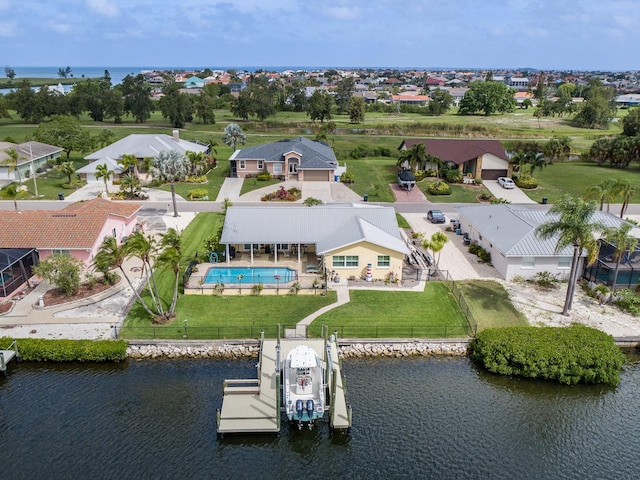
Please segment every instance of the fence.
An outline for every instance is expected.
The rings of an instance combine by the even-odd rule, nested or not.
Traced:
[[[468,323],[470,331],[472,336],[475,336],[477,332],[477,323],[463,295],[455,281],[451,278],[447,272],[445,280],[449,286],[450,289]]]

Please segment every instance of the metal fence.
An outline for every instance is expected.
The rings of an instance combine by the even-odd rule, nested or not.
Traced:
[[[471,336],[475,336],[477,332],[477,323],[461,291],[455,281],[451,278],[447,272],[445,279],[450,289],[452,294],[456,300],[462,312],[468,323],[471,334]]]

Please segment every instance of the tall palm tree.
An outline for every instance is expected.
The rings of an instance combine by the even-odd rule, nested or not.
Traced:
[[[206,155],[202,152],[186,151],[186,156],[189,162],[189,166],[188,167],[189,171],[189,175],[196,176],[201,172],[206,160]]]
[[[17,197],[20,192],[14,183],[7,185],[3,190],[5,195],[12,199],[14,204],[15,211],[18,211],[17,201]]]
[[[141,187],[140,181],[138,177],[130,173],[126,173],[120,177],[120,188],[123,190],[128,192],[130,197],[134,198],[139,191],[140,191]]]
[[[174,285],[172,301],[168,311],[165,313],[165,317],[169,319],[173,318],[175,314],[175,310],[177,302],[179,282],[182,261],[181,240],[181,235],[175,228],[169,228],[166,233],[161,236],[160,243],[161,251],[155,259],[155,264],[157,268],[168,269],[174,273]]]
[[[151,235],[146,236],[140,231],[135,231],[128,239],[124,247],[127,258],[134,257],[140,259],[143,265],[142,270],[142,275],[145,275],[147,283],[147,288],[158,313],[164,315],[163,306],[159,294],[155,274],[152,265],[154,256],[157,250],[156,239]]]
[[[604,231],[605,239],[615,247],[613,258],[615,262],[615,266],[613,280],[611,296],[608,303],[612,303],[615,290],[620,266],[626,253],[630,256],[635,249],[638,243],[638,239],[634,236],[629,234],[633,228],[632,224],[625,222],[617,228],[610,228]]]
[[[152,311],[139,294],[136,288],[134,287],[123,266],[126,255],[125,249],[117,244],[117,240],[111,236],[107,236],[100,247],[93,260],[93,265],[96,270],[103,273],[113,267],[117,267],[121,272],[131,288],[140,304],[149,315],[153,318],[157,316],[156,312]]]
[[[411,170],[421,169],[424,165],[427,159],[427,155],[424,143],[416,143],[409,149],[401,151],[400,157],[398,161],[399,166],[408,165]]]
[[[562,314],[567,316],[571,310],[582,252],[585,251],[588,266],[596,260],[599,250],[599,244],[595,236],[595,232],[603,232],[606,228],[603,224],[593,221],[593,216],[596,209],[596,202],[587,202],[580,198],[576,198],[570,195],[564,195],[549,211],[550,219],[536,228],[537,233],[541,239],[548,239],[557,235],[558,238],[555,249],[556,253],[569,246],[573,246],[573,254],[566,296]]]
[[[9,171],[15,171],[18,178],[19,186],[22,187],[22,180],[20,170],[18,166],[19,158],[19,154],[15,148],[9,148],[5,150],[10,160],[7,162],[9,166]]]
[[[72,161],[67,161],[62,163],[59,167],[62,173],[67,175],[68,177],[68,181],[70,187],[72,183],[71,175],[72,176],[75,171],[74,165]]]
[[[106,194],[109,195],[108,186],[108,182],[114,174],[113,170],[110,170],[106,163],[96,166],[95,171],[95,178],[98,179],[102,178],[104,182]]]
[[[633,184],[630,180],[626,179],[617,179],[612,187],[613,192],[618,196],[618,195],[622,197],[622,204],[620,214],[620,218],[623,218],[632,197],[638,192],[638,188],[637,184]]]
[[[596,200],[599,204],[599,210],[603,211],[605,202],[607,205],[606,211],[609,212],[610,204],[615,199],[615,181],[611,179],[605,179],[599,183],[589,186],[584,200]]]
[[[136,176],[138,176],[138,160],[135,155],[131,154],[123,154],[117,163],[121,165],[124,172],[132,173]]]
[[[429,239],[423,239],[422,244],[423,248],[427,249],[432,251],[436,269],[436,274],[439,270],[439,264],[440,254],[442,249],[449,239],[444,232],[439,231],[434,233]]]
[[[534,176],[534,172],[537,168],[541,170],[547,165],[547,161],[543,153],[537,152],[530,152],[528,156],[528,163],[530,167],[530,175]]]
[[[173,150],[163,150],[153,158],[153,165],[151,170],[154,177],[170,184],[173,204],[174,218],[179,216],[177,205],[175,190],[175,182],[179,181],[185,177],[188,169],[188,161],[186,157],[178,152]]]

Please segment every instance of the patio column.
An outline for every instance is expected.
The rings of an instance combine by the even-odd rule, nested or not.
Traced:
[[[226,244],[225,247],[225,253],[226,263],[229,264],[230,264],[229,246],[229,244]]]
[[[253,245],[251,242],[250,247],[250,262],[252,265],[254,261],[253,252]]]
[[[274,263],[277,264],[278,257],[277,244],[278,243],[274,243]]]
[[[301,244],[298,243],[297,246],[297,257],[298,263],[300,266],[301,262],[301,254],[300,252],[301,248]]]

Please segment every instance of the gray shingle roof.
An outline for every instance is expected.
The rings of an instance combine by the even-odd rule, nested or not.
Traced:
[[[179,139],[175,140],[172,136],[164,134],[132,134],[107,146],[85,157],[86,160],[100,160],[106,157],[118,160],[125,154],[133,155],[137,158],[152,158],[162,151],[167,151],[174,150],[184,155],[187,151],[200,152],[206,152],[208,147],[194,142]]]
[[[291,152],[295,152],[302,158],[298,169],[329,169],[333,170],[337,164],[337,160],[331,147],[321,142],[310,140],[304,137],[298,137],[292,140],[284,140],[256,146],[244,148],[236,152],[232,158],[236,160],[263,160],[267,162],[280,162],[284,161],[284,155]]]
[[[324,252],[359,242],[365,241],[407,254],[408,250],[401,237],[393,208],[370,205],[344,204],[333,204],[311,207],[294,206],[278,207],[267,206],[255,207],[234,206],[227,210],[221,241],[222,244],[263,243],[283,243],[317,244],[318,250]]]
[[[540,225],[554,218],[547,210],[543,210],[502,204],[494,205],[463,207],[456,208],[460,215],[465,217],[484,238],[507,257],[514,256],[572,256],[572,250],[571,246],[556,253],[557,235],[543,241],[534,230]],[[596,211],[592,218],[594,222],[599,222],[609,227],[617,227],[625,221],[607,212]]]

